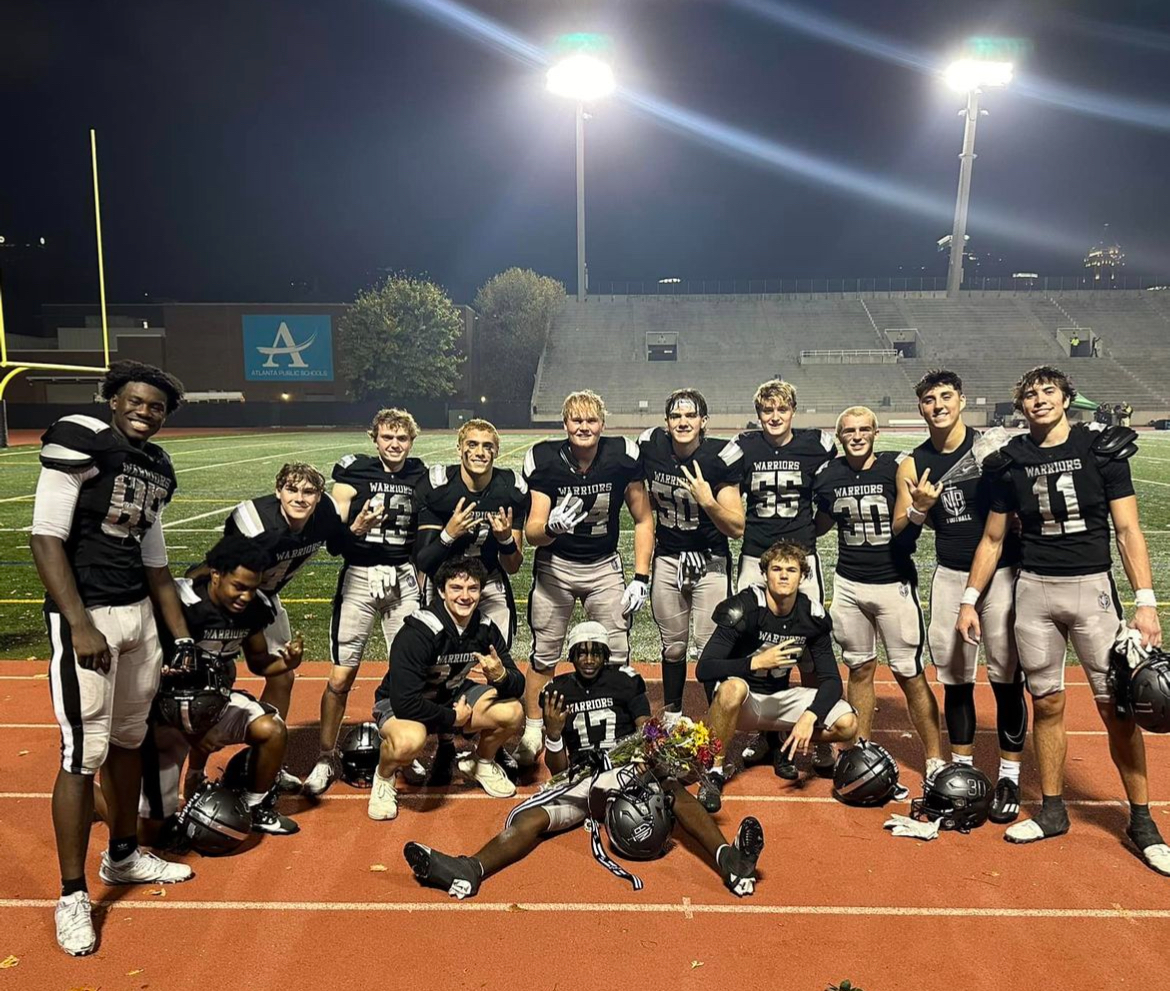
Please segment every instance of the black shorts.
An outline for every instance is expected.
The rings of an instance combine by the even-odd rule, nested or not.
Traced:
[[[472,681],[466,681],[452,697],[453,701],[464,695],[468,705],[473,707],[487,692],[495,690],[494,686]],[[373,710],[373,719],[379,730],[387,720],[394,717],[390,699],[386,698],[376,701]],[[428,734],[437,733],[441,730],[437,720],[424,721]]]

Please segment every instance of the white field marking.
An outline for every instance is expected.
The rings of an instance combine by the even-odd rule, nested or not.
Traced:
[[[199,514],[170,522],[164,522],[163,529],[168,530],[179,524],[187,523],[224,513],[233,509],[239,503],[234,503],[224,507],[222,506],[212,510]]]
[[[225,462],[217,462],[211,464],[187,467],[175,470],[175,474],[206,470],[212,470],[236,465],[261,461],[268,461],[281,459],[289,456],[289,452],[286,450],[267,455]],[[303,449],[296,454],[302,454],[316,451],[335,450],[347,446],[342,442],[319,447]]]
[[[1170,482],[1152,480],[1141,478],[1135,476],[1131,479],[1135,482],[1139,482],[1145,484],[1151,484],[1165,487],[1170,486]]]
[[[521,912],[609,914],[615,913],[693,916],[697,914],[705,915],[920,917],[1007,919],[1027,918],[1105,920],[1129,922],[1136,919],[1170,919],[1170,909],[1130,909],[1119,906],[1096,908],[996,908],[927,906],[772,905],[735,903],[704,904],[687,900],[678,903],[490,902],[448,900],[421,902],[342,902],[133,900],[95,901],[94,907],[132,911],[138,910],[235,912],[246,911],[277,912],[375,912],[405,914],[420,912],[457,912],[506,913]],[[50,909],[57,905],[56,899],[0,899],[0,909]]]

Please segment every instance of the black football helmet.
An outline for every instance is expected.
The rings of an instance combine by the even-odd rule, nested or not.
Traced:
[[[1149,650],[1148,656],[1130,674],[1128,687],[1129,705],[1133,718],[1142,729],[1148,732],[1161,734],[1170,732],[1170,653],[1154,648]]]
[[[628,774],[624,768],[619,773],[621,788],[604,793],[604,815],[596,817],[604,822],[610,845],[619,856],[631,860],[649,860],[658,858],[665,853],[674,823],[671,797],[666,794],[654,774],[648,770],[629,769]],[[596,808],[595,797],[591,795],[591,807]]]
[[[941,829],[956,830],[965,833],[987,822],[993,797],[993,785],[987,775],[972,766],[960,764],[947,764],[926,783],[923,797],[911,802],[911,817],[920,821],[938,821]]]
[[[350,729],[342,743],[340,755],[340,774],[343,780],[352,786],[366,788],[371,787],[379,763],[381,739],[377,726],[372,722],[364,722]]]
[[[247,840],[251,832],[251,815],[238,793],[220,783],[205,779],[187,801],[178,817],[178,826],[181,834],[197,852],[210,857],[234,852]]]
[[[200,656],[195,670],[167,675],[162,678],[154,703],[155,717],[159,723],[176,728],[191,736],[201,736],[217,723],[229,701],[230,687],[224,683],[218,665],[209,662],[205,656]]]
[[[237,792],[247,791],[250,774],[252,751],[251,747],[243,747],[232,756],[226,765],[220,779],[221,784]]]
[[[845,804],[864,806],[881,806],[893,796],[899,782],[899,770],[896,761],[882,746],[861,738],[856,745],[844,751],[839,755],[834,771],[833,795]]]

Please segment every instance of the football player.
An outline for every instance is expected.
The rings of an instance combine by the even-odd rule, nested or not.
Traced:
[[[519,731],[523,723],[523,708],[520,702],[525,680],[512,659],[501,629],[479,610],[480,592],[487,580],[487,570],[477,557],[445,561],[434,574],[438,600],[407,617],[391,646],[390,667],[376,691],[373,717],[381,736],[381,753],[368,804],[368,817],[377,820],[395,819],[399,810],[394,774],[421,754],[429,734],[480,734],[472,755],[458,763],[460,773],[494,797],[511,797],[516,789],[495,759],[503,742]],[[470,680],[473,671],[484,677],[482,682]]]
[[[634,615],[649,599],[649,572],[653,546],[653,516],[642,476],[639,447],[632,439],[602,437],[607,412],[600,396],[587,390],[569,394],[562,407],[565,441],[541,441],[528,450],[522,471],[532,499],[524,536],[536,549],[527,617],[532,631],[532,657],[526,676],[525,700],[526,724],[515,755],[521,765],[532,766],[542,746],[543,725],[540,693],[553,675],[576,600],[582,602],[587,616],[609,630],[612,664],[625,665],[629,654],[628,632]],[[625,585],[622,561],[617,549],[620,535],[620,513],[624,502],[634,520],[634,578]]]
[[[838,528],[838,553],[831,610],[833,634],[849,672],[847,698],[857,711],[858,736],[870,738],[876,701],[874,682],[877,659],[877,636],[882,638],[890,668],[906,698],[910,717],[925,750],[927,778],[943,766],[937,702],[924,675],[925,624],[917,592],[912,532],[895,538],[892,527],[897,492],[896,473],[905,454],[873,451],[878,433],[876,416],[867,407],[848,407],[837,419],[836,434],[845,454],[825,463],[814,478],[813,493],[818,534]]]
[[[898,495],[892,527],[896,535],[909,528],[915,537],[924,523],[934,530],[937,563],[931,585],[928,642],[944,693],[944,715],[951,746],[951,763],[972,765],[976,727],[975,688],[978,648],[965,642],[954,629],[966,580],[989,510],[994,479],[984,475],[943,486],[939,481],[957,462],[970,457],[977,433],[964,424],[962,413],[966,403],[960,377],[946,368],[929,371],[916,385],[919,410],[929,429],[929,438],[912,451],[898,468]],[[1019,555],[1019,538],[1012,532],[1006,538],[995,574],[977,605],[981,620],[983,650],[996,703],[1000,766],[989,818],[996,823],[1012,822],[1019,813],[1019,773],[1027,726],[1027,712],[1014,638],[1012,592]]]
[[[147,843],[162,836],[166,821],[178,812],[180,775],[185,760],[191,755],[184,794],[193,794],[210,753],[238,744],[247,744],[251,751],[249,778],[242,799],[251,812],[253,830],[278,835],[296,834],[298,825],[275,810],[275,784],[283,762],[287,744],[287,728],[276,707],[233,687],[226,707],[214,726],[194,739],[176,727],[154,723],[143,749],[145,769],[139,808],[139,834]],[[230,686],[235,682],[236,660],[242,651],[250,673],[267,678],[298,668],[303,656],[303,641],[299,633],[273,652],[268,641],[275,618],[275,607],[260,589],[271,562],[263,543],[235,535],[222,538],[207,554],[208,578],[199,580],[179,579],[177,583],[186,624],[204,663],[214,665],[223,684]],[[164,636],[164,654],[172,654]]]
[[[554,775],[564,772],[584,754],[608,751],[651,718],[644,680],[632,668],[611,666],[609,632],[602,624],[591,621],[577,624],[568,635],[569,658],[574,670],[551,679],[541,697],[546,732],[545,763]],[[546,835],[579,827],[589,815],[589,796],[593,787],[605,788],[618,777],[615,769],[595,775],[587,772],[534,794],[511,811],[502,830],[474,856],[452,856],[415,842],[407,843],[403,853],[418,881],[461,899],[474,896],[485,878],[526,857]],[[684,830],[702,845],[729,889],[739,896],[753,894],[756,861],[763,846],[763,832],[757,820],[749,816],[742,822],[735,843],[728,843],[710,816],[676,780],[667,778],[661,785],[672,798],[674,815]]]
[[[112,412],[110,423],[84,414],[68,415],[53,423],[43,435],[30,546],[46,595],[44,611],[52,650],[49,673],[53,707],[62,733],[61,760],[53,793],[52,812],[63,889],[55,913],[58,944],[70,955],[88,955],[97,946],[84,870],[94,810],[94,775],[102,769],[101,785],[110,812],[110,845],[102,855],[99,875],[106,884],[171,883],[189,880],[192,870],[139,850],[137,840],[137,800],[141,782],[140,749],[163,661],[155,620],[155,607],[176,641],[175,666],[186,667],[194,662],[194,650],[168,563],[161,517],[177,486],[173,466],[164,450],[150,441],[184,397],[180,382],[150,364],[116,362],[101,380],[100,392]]]
[[[410,412],[396,408],[380,410],[374,417],[368,433],[376,448],[376,455],[355,454],[344,457],[334,466],[332,496],[343,523],[371,513],[378,521],[359,533],[344,532],[337,548],[343,559],[334,600],[330,632],[332,670],[320,700],[320,756],[304,782],[303,793],[317,797],[325,792],[339,773],[337,741],[347,702],[374,624],[380,621],[387,651],[405,620],[420,607],[420,587],[412,559],[418,524],[417,486],[427,472],[422,460],[408,456],[420,429]]]
[[[1028,424],[1028,432],[1012,439],[994,464],[984,463],[984,471],[998,472],[1000,480],[962,597],[957,628],[968,644],[978,643],[983,630],[977,604],[995,574],[1007,533],[1009,513],[1016,513],[1022,525],[1020,571],[1015,588],[1015,630],[1020,662],[1033,703],[1034,735],[1044,803],[1035,816],[1009,826],[1004,838],[1013,843],[1030,843],[1065,834],[1070,824],[1062,796],[1067,743],[1064,722],[1065,657],[1069,640],[1086,672],[1130,806],[1127,835],[1150,868],[1170,876],[1170,851],[1150,815],[1145,750],[1139,726],[1115,711],[1106,677],[1114,643],[1126,624],[1111,570],[1110,521],[1136,605],[1131,625],[1143,645],[1160,646],[1162,635],[1152,584],[1152,572],[1127,459],[1136,451],[1135,433],[1126,427],[1097,428],[1068,422],[1067,410],[1076,393],[1068,377],[1057,368],[1042,365],[1025,373],[1015,387],[1014,402]]]
[[[786,733],[778,755],[790,763],[797,753],[808,752],[814,744],[851,740],[858,729],[854,708],[842,698],[843,688],[832,646],[832,624],[822,605],[799,590],[810,569],[805,546],[785,540],[769,547],[759,558],[767,586],[750,585],[718,606],[714,614],[716,629],[700,657],[695,676],[707,686],[712,700],[707,721],[712,733],[723,745],[710,776],[700,789],[699,800],[709,812],[719,811],[724,780],[724,757],[737,730]],[[790,686],[790,672],[803,654],[812,657],[817,688]]]
[[[666,426],[647,429],[639,439],[644,476],[655,513],[655,547],[651,576],[651,608],[662,642],[662,664],[665,711],[681,714],[692,616],[696,643],[700,653],[714,630],[713,611],[730,593],[730,552],[728,539],[743,536],[744,514],[738,483],[743,452],[737,445],[705,436],[708,413],[705,398],[695,389],[679,389],[670,394],[665,405]]]

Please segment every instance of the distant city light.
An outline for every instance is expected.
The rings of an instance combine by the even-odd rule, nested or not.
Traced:
[[[678,284],[682,282],[681,278],[672,277],[668,278],[659,279],[658,282],[660,284]]]
[[[481,395],[480,398],[480,403],[482,404],[487,402],[487,398],[485,395]]]
[[[1039,277],[1038,273],[1030,272],[1017,272],[1012,274],[1012,278],[1027,279],[1038,279]]]
[[[287,392],[283,392],[279,395],[282,401],[289,401],[291,398],[291,394]]]
[[[1010,62],[969,59],[961,59],[952,63],[945,72],[945,78],[948,86],[959,92],[967,92],[988,86],[1005,86],[1012,80],[1014,65]]]
[[[42,247],[46,244],[46,240],[43,236],[39,238],[39,242]]]
[[[607,96],[615,90],[616,85],[612,67],[606,62],[594,56],[579,53],[568,56],[552,66],[547,72],[547,88],[551,93],[583,102],[589,102]]]

